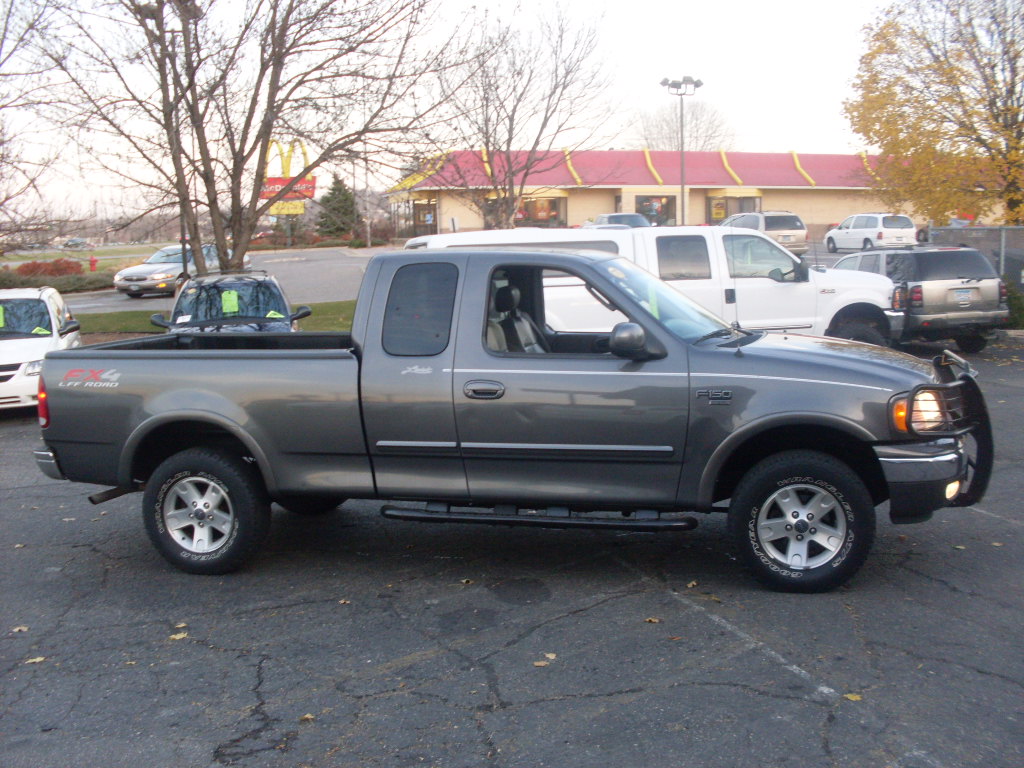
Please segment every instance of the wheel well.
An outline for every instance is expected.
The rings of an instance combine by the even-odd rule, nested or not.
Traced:
[[[870,304],[862,303],[848,306],[843,308],[834,316],[826,333],[828,335],[834,335],[842,324],[852,322],[860,322],[875,328],[884,335],[888,335],[888,321],[883,311],[876,306]]]
[[[216,448],[241,457],[251,456],[250,452],[240,440],[221,427],[203,421],[187,421],[163,424],[152,431],[138,445],[132,458],[132,478],[143,482],[151,475],[158,465],[170,456],[187,449],[199,447]]]
[[[723,465],[716,480],[714,502],[730,498],[737,484],[745,473],[756,463],[773,454],[789,450],[812,450],[832,456],[848,465],[864,482],[875,504],[880,504],[888,498],[888,487],[876,456],[870,446],[839,430],[823,426],[801,425],[797,427],[787,427],[768,430],[753,437],[738,448]]]

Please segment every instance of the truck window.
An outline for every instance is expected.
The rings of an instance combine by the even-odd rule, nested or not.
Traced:
[[[439,354],[446,348],[449,342],[455,295],[458,279],[458,269],[452,264],[444,263],[409,264],[400,268],[393,278],[386,305],[382,333],[382,345],[385,352],[398,356],[430,356]]]
[[[667,236],[656,238],[659,275],[662,280],[707,279],[711,277],[710,264],[706,240],[703,236]]]
[[[761,237],[744,235],[725,235],[723,239],[731,277],[737,278],[768,277],[773,270],[779,270],[784,281],[794,281],[796,273],[794,260],[788,253],[772,242]]]

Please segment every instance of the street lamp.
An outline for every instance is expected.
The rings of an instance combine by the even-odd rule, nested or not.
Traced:
[[[685,129],[684,96],[693,95],[697,88],[702,86],[703,82],[690,76],[685,76],[680,80],[670,80],[666,78],[661,81],[660,85],[667,88],[670,95],[679,96],[679,122],[680,142],[679,146],[680,156],[680,210],[678,224],[686,225],[685,159]]]

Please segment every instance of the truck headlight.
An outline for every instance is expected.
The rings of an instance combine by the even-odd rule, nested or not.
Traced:
[[[941,391],[926,389],[919,389],[914,393],[912,401],[906,397],[895,398],[891,403],[890,408],[891,421],[898,432],[918,432],[941,431],[949,429],[951,420]]]
[[[41,372],[43,360],[38,360],[34,361],[26,362],[24,369],[24,375],[29,376],[38,376]]]

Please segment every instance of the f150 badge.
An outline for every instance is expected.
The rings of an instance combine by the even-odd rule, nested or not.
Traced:
[[[731,390],[721,389],[703,389],[695,391],[697,400],[706,399],[709,404],[730,404],[733,394]]]

